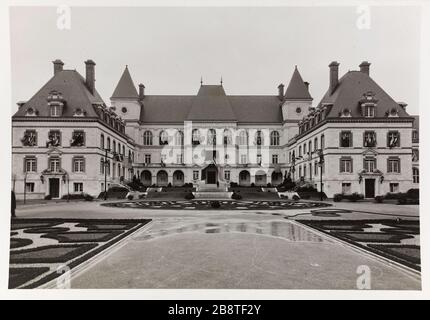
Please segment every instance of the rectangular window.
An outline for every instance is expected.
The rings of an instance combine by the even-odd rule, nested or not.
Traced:
[[[177,164],[182,164],[183,162],[183,154],[177,154],[176,158],[177,162]]]
[[[230,179],[230,172],[231,171],[228,170],[224,171],[224,176],[225,180],[229,181]]]
[[[105,168],[104,162],[104,158],[101,158],[100,161],[100,174],[104,174],[104,166]]]
[[[366,131],[363,136],[363,146],[369,148],[377,147],[376,146],[376,132],[372,131]]]
[[[400,173],[400,159],[396,158],[390,158],[386,161],[388,161],[387,166],[387,172],[390,173]]]
[[[37,161],[35,157],[30,157],[32,158],[25,158],[24,172],[32,173],[37,172]]]
[[[413,149],[412,152],[412,161],[415,162],[419,161],[419,150],[417,149]]]
[[[85,146],[85,132],[81,130],[78,130],[73,132],[71,142],[70,140],[70,145],[73,147],[78,147]]]
[[[307,178],[306,177],[307,173],[307,167],[308,166],[304,165],[303,170],[303,177]]]
[[[150,164],[151,162],[151,154],[145,154],[144,157],[145,164]]]
[[[399,183],[391,183],[389,184],[390,192],[391,193],[398,193],[399,191]]]
[[[350,158],[341,158],[340,161],[340,173],[352,173],[353,171],[352,163],[352,159]]]
[[[417,184],[418,182],[419,184],[419,169],[417,168],[413,168],[413,183]]]
[[[50,158],[49,161],[49,168],[51,172],[59,172],[60,170],[60,159],[58,158]]]
[[[320,143],[321,149],[322,151],[325,147],[325,137],[323,134],[320,139]]]
[[[73,160],[73,172],[80,173],[86,172],[85,171],[85,159],[82,157],[75,157]]]
[[[37,146],[37,132],[34,130],[26,130],[22,139],[21,139],[23,146],[27,146],[29,147],[33,146]]]
[[[318,173],[318,162],[314,162],[314,175],[316,176]]]
[[[193,171],[193,180],[198,180],[199,178],[199,171],[195,170],[197,171]]]
[[[400,133],[397,131],[389,131],[387,137],[387,145],[389,148],[400,147]]]
[[[352,132],[350,131],[342,131],[340,134],[340,147],[345,148],[353,147],[352,146]]]
[[[83,183],[80,182],[76,183],[76,182],[72,185],[74,185],[74,192],[83,192]]]
[[[257,154],[256,159],[257,164],[259,164],[259,166],[262,162],[262,158],[261,154]]]
[[[53,105],[52,107],[51,105],[50,112],[51,110],[50,115],[53,117],[58,117],[60,116],[60,112],[61,110],[60,106],[56,105]]]
[[[365,115],[363,116],[368,117],[374,117],[375,115],[375,107],[373,106],[365,106]]]
[[[368,158],[364,159],[364,170],[367,172],[374,172],[376,169],[376,159],[372,158]]]
[[[274,164],[278,164],[278,155],[272,155],[272,163]]]
[[[351,183],[342,183],[342,193],[345,194],[351,194]]]
[[[48,140],[46,144],[46,147],[57,147],[61,145],[61,132],[58,130],[53,130],[48,133]]]
[[[240,158],[241,162],[241,164],[247,164],[247,156],[243,154],[242,154]]]
[[[414,130],[412,133],[412,142],[414,143],[418,143],[419,141],[419,135],[417,130]]]
[[[26,192],[31,193],[35,192],[34,191],[35,183],[31,182],[27,182],[25,186]]]
[[[302,146],[299,146],[299,150],[298,154],[299,152],[299,157],[303,156],[302,155]]]

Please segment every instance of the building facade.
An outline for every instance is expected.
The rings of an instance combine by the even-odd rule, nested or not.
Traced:
[[[124,71],[110,99],[111,107],[106,106],[94,87],[94,61],[86,61],[86,79],[73,70],[63,70],[61,60],[54,63],[54,77],[28,102],[20,104],[19,110],[13,117],[13,181],[16,194],[21,199],[25,189],[30,197],[38,198],[48,195],[59,198],[66,193],[66,184],[74,192],[85,192],[95,195],[104,190],[106,169],[106,183],[123,182],[137,177],[145,186],[180,186],[185,183],[219,185],[223,186],[232,182],[242,185],[278,185],[288,176],[297,181],[310,184],[322,190],[330,197],[337,193],[361,193],[369,198],[389,192],[401,192],[419,185],[418,138],[418,118],[409,116],[404,103],[394,101],[369,75],[370,64],[364,61],[360,66],[360,71],[350,71],[339,79],[339,65],[336,61],[329,65],[329,90],[314,108],[308,82],[304,82],[296,66],[286,89],[281,83],[275,95],[227,95],[222,85],[201,85],[196,95],[146,95],[144,84],[135,86],[127,66]],[[75,143],[77,135],[83,145]]]
[[[95,88],[95,63],[90,60],[86,61],[86,78],[82,77],[76,70],[63,70],[63,62],[57,59],[54,63],[54,75],[28,102],[19,103],[19,109],[12,118],[12,187],[18,199],[42,199],[49,195],[53,198],[61,198],[69,194],[79,194],[83,192],[96,196],[110,183],[120,183],[122,179],[132,177],[132,161],[134,153],[134,142],[125,133],[125,123],[111,108],[107,107]]]

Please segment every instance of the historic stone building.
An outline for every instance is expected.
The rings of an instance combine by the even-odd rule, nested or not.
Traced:
[[[125,123],[114,111],[105,104],[95,88],[95,63],[91,60],[86,61],[86,79],[75,70],[63,70],[63,62],[57,59],[54,63],[54,75],[29,101],[19,103],[19,109],[12,118],[12,186],[18,198],[39,199],[49,195],[53,198],[60,198],[68,194],[85,192],[95,196],[104,190],[106,169],[106,183],[120,182],[122,178],[130,178],[132,174],[132,161],[134,153],[134,142],[125,133]],[[105,149],[111,149],[106,154]]]
[[[360,192],[370,197],[388,192],[405,191],[419,184],[418,139],[418,117],[408,116],[405,103],[394,101],[369,75],[370,63],[364,62],[360,65],[360,71],[350,71],[339,79],[337,61],[329,65],[329,90],[314,108],[308,82],[304,82],[296,66],[287,88],[280,84],[275,95],[227,95],[222,84],[216,85],[201,84],[196,95],[147,95],[143,84],[135,86],[127,66],[111,96],[111,107],[106,106],[94,87],[94,62],[86,60],[86,79],[73,70],[63,70],[63,63],[57,59],[54,63],[54,76],[27,103],[21,103],[18,111],[13,117],[13,185],[18,197],[23,198],[25,188],[27,197],[40,198],[49,194],[56,198],[68,193],[85,192],[95,195],[104,190],[105,183],[121,182],[136,177],[146,186],[179,186],[185,183],[217,185],[222,188],[232,181],[241,185],[278,185],[286,177],[322,188],[330,198],[336,193]]]
[[[337,62],[332,62],[329,66],[329,89],[316,107],[311,109],[307,116],[299,124],[299,134],[288,143],[289,157],[289,164],[293,166],[293,174],[295,178],[310,182],[320,189],[322,174],[322,189],[330,197],[337,193],[360,193],[369,198],[388,193],[404,192],[411,188],[417,188],[419,180],[418,161],[418,132],[415,128],[418,124],[418,118],[411,117],[406,111],[406,104],[392,99],[370,76],[370,63],[364,62],[360,64],[360,71],[349,71],[339,79]]]
[[[288,141],[298,133],[298,122],[307,114],[312,102],[308,89],[308,84],[304,82],[296,68],[285,92],[283,84],[279,85],[277,95],[259,96],[255,95],[239,96],[227,95],[222,84],[218,85],[200,85],[197,95],[183,96],[159,95],[145,95],[144,85],[140,84],[137,90],[126,67],[111,97],[111,104],[126,122],[126,133],[135,141],[136,151],[135,172],[145,185],[181,185],[187,182],[211,184],[235,182],[244,185],[276,185],[283,181],[283,171],[287,169],[286,148]]]

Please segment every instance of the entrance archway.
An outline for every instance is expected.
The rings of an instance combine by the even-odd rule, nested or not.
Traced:
[[[141,172],[140,180],[144,186],[148,186],[152,185],[152,175],[150,171],[146,170],[145,170]]]
[[[182,186],[184,183],[184,173],[180,170],[176,170],[173,174],[173,186]]]
[[[251,182],[250,175],[250,173],[246,170],[244,170],[239,173],[239,185],[244,186],[249,186]]]
[[[168,182],[168,175],[166,171],[162,170],[160,170],[157,174],[157,186],[167,186]]]

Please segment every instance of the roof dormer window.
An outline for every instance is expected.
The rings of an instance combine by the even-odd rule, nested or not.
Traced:
[[[343,109],[340,115],[342,117],[351,117],[351,111],[349,109],[345,108],[346,109]]]
[[[61,114],[61,107],[58,105],[52,105],[50,108],[50,116],[53,117],[59,117]]]
[[[49,93],[47,98],[48,104],[50,111],[50,116],[53,117],[59,117],[62,115],[62,111],[64,106],[64,101],[63,97],[61,93],[54,90]]]
[[[400,116],[398,114],[398,110],[394,108],[390,109],[392,110],[387,111],[387,116],[390,117],[396,117]]]
[[[366,105],[364,108],[364,116],[370,118],[376,117],[375,116],[375,106],[373,105]]]
[[[29,107],[26,111],[26,114],[24,115],[29,116],[36,116],[38,115],[38,111],[30,107],[30,109]]]
[[[81,117],[85,116],[85,110],[84,112],[81,108],[77,108],[74,112],[73,116],[76,117]]]

